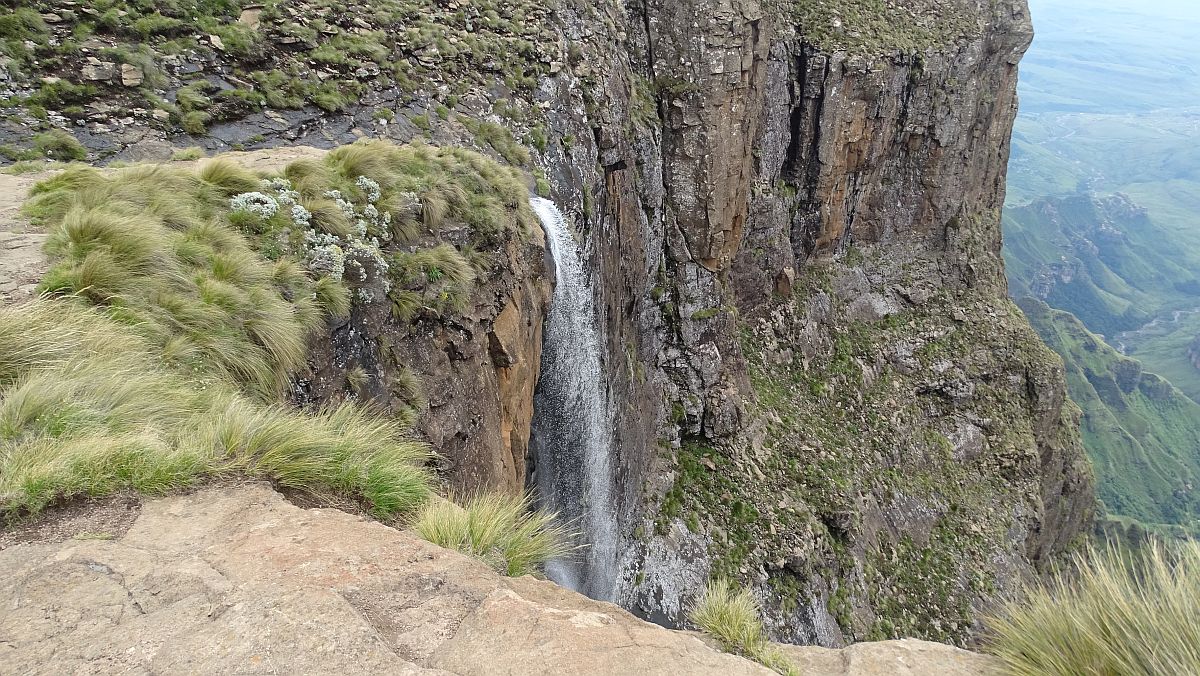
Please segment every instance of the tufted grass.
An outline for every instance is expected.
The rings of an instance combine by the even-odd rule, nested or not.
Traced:
[[[1109,675],[1148,676],[1159,674],[1200,674],[1200,542],[1189,541],[1169,550],[1156,541],[1143,548],[1143,555],[1132,557],[1119,547],[1089,550],[1075,559],[1072,575],[1058,574],[1049,583],[1031,588],[1023,600],[1008,605],[999,616],[986,622],[993,634],[987,648],[1003,662],[1007,673],[1019,676]]]
[[[769,642],[760,618],[760,608],[747,589],[736,589],[731,581],[725,578],[719,578],[710,582],[689,613],[689,621],[717,640],[725,651],[741,655],[754,660],[779,673],[790,676],[800,674],[781,652]]]
[[[353,299],[339,276],[303,269],[307,233],[293,215],[231,208],[231,196],[271,189],[258,175],[230,160],[214,157],[194,169],[146,164],[106,172],[76,165],[36,185],[24,210],[48,229],[47,252],[54,263],[41,283],[42,299],[0,310],[0,517],[30,515],[65,497],[104,495],[125,488],[156,495],[218,477],[251,477],[310,493],[352,495],[381,520],[417,517],[416,526],[428,539],[476,556],[508,575],[526,575],[551,558],[570,554],[572,535],[550,514],[530,509],[526,498],[484,495],[459,506],[442,500],[421,509],[433,492],[428,447],[407,437],[411,416],[388,417],[350,403],[308,413],[284,406],[286,387],[306,359],[308,342],[330,318],[348,315]],[[330,247],[365,248],[381,258],[386,245],[395,282],[392,303],[408,311],[465,307],[484,257],[474,243],[495,247],[503,238],[528,236],[535,222],[520,173],[468,150],[369,142],[338,148],[319,160],[296,161],[282,170],[308,211],[311,228],[337,238]],[[401,367],[390,386],[415,407],[425,396],[416,375]],[[350,387],[365,391],[371,376],[360,368],[347,376]],[[453,232],[468,254],[440,237]]]
[[[36,513],[57,499],[81,495],[104,495],[125,487],[156,495],[206,479],[233,476],[268,479],[282,486],[319,493],[338,493],[360,497],[377,518],[393,518],[416,510],[430,495],[432,479],[425,465],[431,454],[423,444],[408,439],[401,424],[348,404],[309,414],[247,398],[231,383],[214,378],[193,379],[161,363],[155,345],[129,328],[79,303],[46,299],[0,309],[0,512],[9,516]]]
[[[285,387],[289,375],[304,362],[308,337],[321,326],[328,315],[343,315],[350,309],[346,291],[336,279],[313,280],[285,259],[274,263],[263,258],[230,223],[227,214],[228,196],[260,187],[258,177],[226,159],[207,161],[195,172],[151,164],[105,173],[86,167],[72,167],[35,187],[26,211],[49,227],[46,250],[55,262],[40,284],[45,293],[83,300],[108,309],[111,316],[134,326],[159,346],[166,360],[184,369],[229,377],[264,399],[274,399]]]
[[[444,500],[430,501],[414,522],[414,528],[423,538],[435,544],[478,558],[504,575],[519,576],[531,573],[548,560],[572,555],[577,549],[570,544],[575,535],[559,523],[555,514],[530,509],[528,497],[497,494],[483,494],[467,500],[460,505]]]

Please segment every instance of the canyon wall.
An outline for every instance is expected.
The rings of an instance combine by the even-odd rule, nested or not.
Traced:
[[[1090,475],[1077,437],[1077,410],[1067,401],[1061,367],[1005,296],[999,226],[1019,59],[1032,36],[1025,3],[906,3],[855,27],[852,3],[833,3],[845,12],[742,2],[648,3],[608,14],[604,22],[564,11],[567,34],[593,56],[566,78],[587,120],[564,116],[559,134],[590,135],[595,144],[549,160],[557,199],[576,214],[592,248],[608,330],[611,398],[619,404],[620,510],[628,545],[620,597],[625,605],[659,622],[680,623],[689,600],[711,575],[729,575],[754,585],[777,639],[835,645],[864,638],[914,634],[950,641],[967,640],[981,610],[1045,566],[1087,527],[1093,505]]]

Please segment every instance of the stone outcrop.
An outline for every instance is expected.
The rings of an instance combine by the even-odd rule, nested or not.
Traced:
[[[135,520],[68,520],[70,529],[45,527],[33,542],[0,541],[0,599],[6,611],[0,618],[0,657],[7,670],[23,673],[218,673],[471,674],[771,674],[755,663],[714,650],[695,636],[646,623],[622,610],[532,578],[504,578],[477,561],[419,540],[410,534],[336,510],[298,508],[263,484],[201,489],[193,494],[145,502]],[[983,674],[991,660],[919,643],[857,648],[851,655],[795,649],[795,659],[813,675],[876,674],[882,665],[921,664],[942,674]],[[937,665],[975,665],[977,670],[941,670]]]
[[[310,349],[311,372],[297,382],[297,398],[314,406],[348,396],[368,400],[389,414],[415,415],[415,427],[439,454],[452,491],[463,495],[490,488],[514,494],[524,490],[535,387],[540,366],[543,322],[552,290],[553,275],[540,227],[528,242],[510,239],[491,252],[498,260],[488,276],[478,281],[467,309],[445,316],[432,312],[418,314],[412,321],[398,319],[387,302],[382,280],[374,277],[355,291],[362,294],[348,319],[331,327],[329,336],[315,340]],[[354,383],[352,372],[360,372],[362,382]]]

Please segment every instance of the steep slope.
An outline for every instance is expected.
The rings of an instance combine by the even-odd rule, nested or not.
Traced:
[[[1191,530],[1200,501],[1196,480],[1200,475],[1200,406],[1159,376],[1143,371],[1141,363],[1118,354],[1099,337],[1087,330],[1077,318],[1031,298],[1021,302],[1024,312],[1046,343],[1065,358],[1070,398],[1083,409],[1082,432],[1096,471],[1098,494],[1110,514],[1133,518],[1147,524],[1168,525]]]
[[[1063,549],[1087,524],[1092,503],[1089,480],[1059,364],[1006,299],[999,250],[999,211],[1014,103],[1015,63],[1030,36],[1022,3],[1004,3],[984,12],[966,4],[912,5],[902,10],[908,53],[882,23],[857,23],[854,2],[818,15],[748,2],[729,4],[700,26],[679,16],[710,16],[700,5],[646,8],[647,52],[654,79],[670,78],[656,98],[663,129],[662,158],[642,150],[646,141],[612,133],[610,157],[603,153],[607,215],[597,245],[612,327],[633,278],[633,315],[642,322],[638,344],[663,368],[663,389],[665,427],[638,457],[637,426],[646,426],[645,406],[631,402],[618,429],[633,541],[619,598],[652,618],[678,623],[692,591],[710,574],[727,573],[754,585],[775,636],[791,641],[835,644],[869,636],[918,635],[958,641],[968,634],[977,611]],[[618,376],[612,386],[618,402],[643,389],[621,346],[626,334],[611,331],[614,374],[631,373],[631,389]],[[835,14],[846,24],[844,36],[825,30]],[[641,200],[633,205],[625,184],[637,177]],[[651,510],[637,510],[644,481]]]

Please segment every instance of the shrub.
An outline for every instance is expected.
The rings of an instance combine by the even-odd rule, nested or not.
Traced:
[[[750,658],[779,673],[790,676],[799,673],[780,651],[769,642],[759,616],[761,610],[747,589],[736,590],[729,580],[722,578],[710,583],[689,614],[689,620],[718,641],[724,650]]]
[[[35,149],[42,155],[50,159],[61,161],[81,161],[87,158],[87,150],[77,139],[68,132],[55,128],[35,135],[33,139]]]
[[[181,32],[187,26],[184,22],[176,18],[164,16],[158,13],[154,13],[141,16],[134,20],[129,26],[130,31],[135,35],[143,39],[158,35],[169,35]]]
[[[69,105],[86,103],[96,95],[96,88],[91,85],[78,85],[65,80],[57,80],[42,83],[38,90],[29,96],[26,101],[27,105],[47,109],[57,109]]]
[[[180,122],[182,128],[188,133],[195,136],[204,135],[207,131],[207,124],[211,121],[212,117],[209,113],[198,110],[194,110],[184,113]]]
[[[518,166],[523,166],[528,164],[530,160],[529,151],[514,140],[510,131],[504,126],[488,121],[478,122],[464,119],[464,124],[476,137],[476,142],[481,145],[485,144],[491,147],[509,163]]]
[[[0,14],[0,38],[16,40],[32,40],[36,42],[44,42],[49,31],[44,21],[35,9],[28,7],[20,7]]]
[[[1171,551],[1156,542],[1143,548],[1144,556],[1132,559],[1122,548],[1092,549],[1074,559],[1073,574],[1059,573],[1048,583],[1031,588],[1025,598],[1008,605],[1000,615],[987,622],[993,634],[988,649],[1003,661],[1009,673],[1019,675],[1139,675],[1200,673],[1200,542],[1190,541]]]
[[[469,499],[461,506],[448,501],[436,500],[429,502],[414,523],[414,527],[423,538],[442,547],[456,550],[479,559],[503,574],[510,576],[519,576],[531,573],[539,566],[552,559],[571,555],[577,549],[569,544],[574,535],[556,521],[556,515],[542,511],[530,511],[528,497],[496,494],[485,494]]]
[[[205,153],[204,149],[198,146],[192,146],[174,151],[171,156],[171,161],[191,161],[201,159],[205,157]]]

